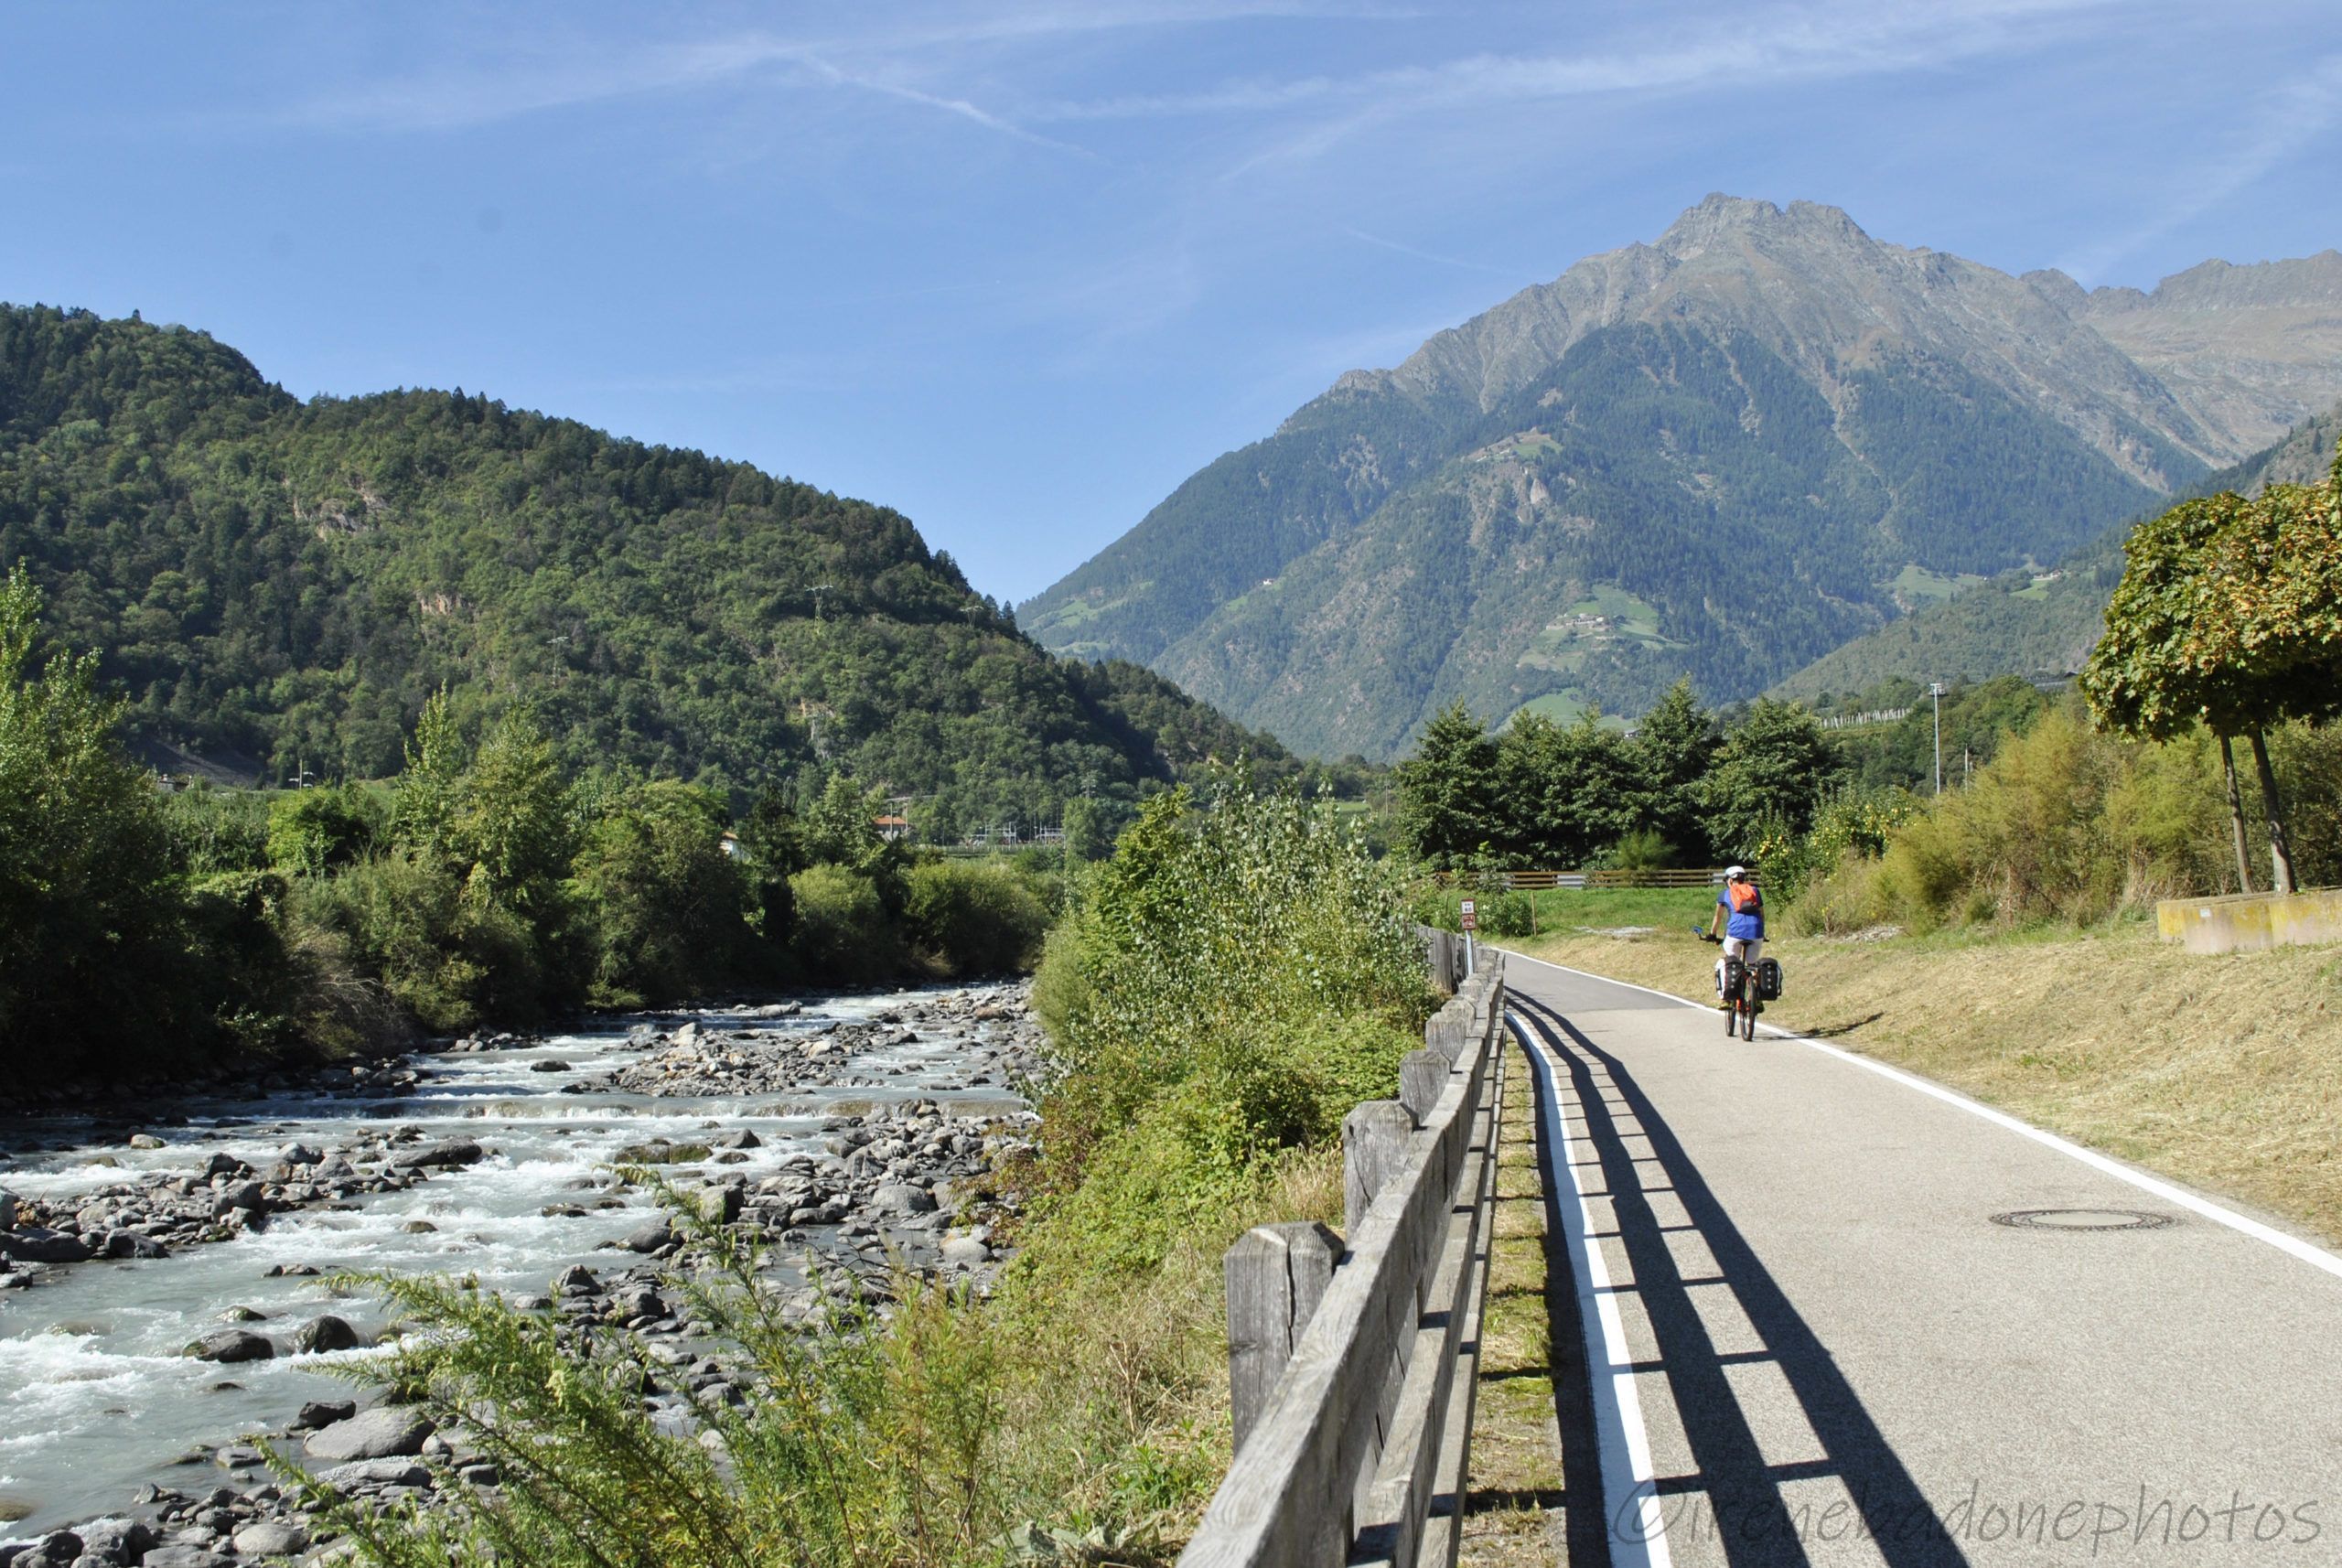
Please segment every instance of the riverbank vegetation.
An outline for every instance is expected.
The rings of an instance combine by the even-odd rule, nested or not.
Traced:
[[[1350,823],[1290,790],[1258,793],[1241,776],[1150,802],[1108,861],[1076,877],[1071,911],[1050,936],[1036,990],[1053,1047],[1036,1156],[992,1176],[993,1197],[1020,1199],[994,1220],[1019,1253],[987,1301],[901,1279],[889,1307],[875,1313],[843,1302],[811,1328],[785,1326],[754,1258],[677,1197],[678,1223],[716,1251],[717,1268],[674,1284],[755,1369],[741,1406],[708,1412],[721,1449],[653,1428],[638,1398],[648,1367],[622,1334],[566,1340],[549,1321],[454,1283],[390,1283],[392,1296],[427,1333],[407,1339],[393,1380],[495,1449],[505,1484],[426,1520],[376,1525],[345,1515],[370,1560],[414,1568],[454,1561],[568,1565],[621,1561],[897,1565],[1050,1562],[1168,1563],[1230,1458],[1219,1259],[1230,1241],[1257,1221],[1339,1218],[1339,1121],[1357,1099],[1387,1096],[1432,1004],[1421,950],[1395,889]]]
[[[213,1065],[291,1061],[392,1046],[416,1032],[530,1026],[594,1005],[642,1005],[741,988],[949,977],[1029,967],[1062,895],[1057,874],[921,856],[880,831],[884,800],[837,776],[800,811],[776,788],[735,819],[725,792],[617,767],[570,771],[533,711],[515,704],[467,728],[450,693],[427,700],[396,780],[262,794],[202,789],[166,795],[113,746],[120,704],[101,693],[95,659],[40,648],[38,596],[22,573],[0,585],[0,1035],[14,1049],[13,1088]]]

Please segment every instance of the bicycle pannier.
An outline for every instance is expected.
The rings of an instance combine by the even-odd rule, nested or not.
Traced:
[[[1783,983],[1782,971],[1778,961],[1770,958],[1763,958],[1756,964],[1756,976],[1759,1000],[1767,1002],[1778,1000],[1782,994]]]

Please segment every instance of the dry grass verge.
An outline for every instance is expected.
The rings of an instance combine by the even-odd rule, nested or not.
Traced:
[[[1886,939],[1791,938],[1767,947],[1787,971],[1787,996],[1768,1009],[1768,1021],[1915,1070],[2092,1147],[2260,1208],[2335,1241],[2342,1240],[2342,955],[2333,949],[2291,948],[2253,954],[2196,956],[2156,940],[2152,927],[2132,921],[2109,928]],[[1581,932],[1525,945],[1532,956],[1703,1001],[1713,996],[1713,947],[1663,931],[1628,938]]]
[[[1479,1380],[1470,1451],[1468,1497],[1459,1561],[1468,1568],[1508,1568],[1556,1562],[1562,1541],[1557,1508],[1563,1484],[1550,1339],[1544,1197],[1535,1143],[1535,1081],[1517,1046],[1509,1046],[1488,1290],[1482,1325]]]

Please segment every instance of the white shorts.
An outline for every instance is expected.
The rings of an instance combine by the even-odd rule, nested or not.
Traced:
[[[1721,999],[1724,993],[1726,959],[1738,958],[1747,969],[1753,969],[1760,960],[1764,939],[1746,939],[1725,937],[1722,941],[1723,956],[1716,961],[1714,981],[1716,993]]]

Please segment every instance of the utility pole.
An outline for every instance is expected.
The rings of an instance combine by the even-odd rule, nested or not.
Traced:
[[[1940,699],[1946,689],[1941,682],[1932,682],[1929,686],[1934,710],[1934,793],[1939,797],[1942,789],[1940,714]]]

